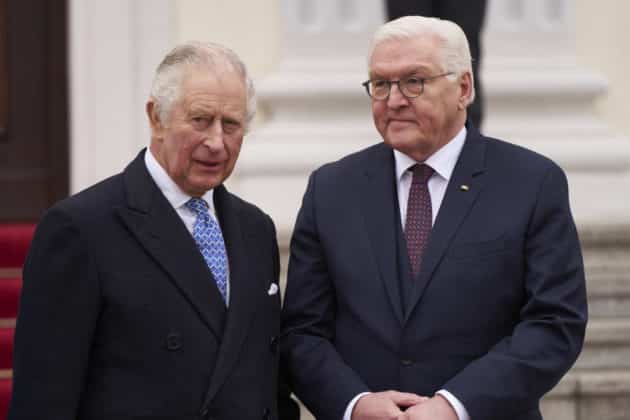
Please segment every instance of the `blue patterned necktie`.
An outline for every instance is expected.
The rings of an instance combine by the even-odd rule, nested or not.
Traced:
[[[202,198],[191,198],[185,205],[196,214],[196,218],[193,228],[193,237],[198,247],[216,282],[218,288],[225,302],[227,301],[227,255],[224,241],[221,230],[216,220],[210,216],[208,204]]]

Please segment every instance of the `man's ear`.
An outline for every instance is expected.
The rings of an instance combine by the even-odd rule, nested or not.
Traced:
[[[164,129],[164,125],[160,118],[160,114],[158,111],[158,107],[153,98],[150,98],[146,105],[146,111],[150,126],[151,130],[151,138],[160,138]]]
[[[472,77],[470,72],[465,72],[460,79],[460,88],[461,92],[460,97],[458,104],[458,108],[465,109],[469,104],[472,93],[473,86],[473,82]]]

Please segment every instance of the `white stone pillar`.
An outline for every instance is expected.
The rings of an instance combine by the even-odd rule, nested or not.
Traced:
[[[315,167],[381,140],[371,122],[370,101],[361,84],[367,77],[366,55],[368,42],[374,30],[384,19],[384,6],[380,0],[282,0],[281,5],[281,26],[282,56],[277,70],[258,85],[260,111],[266,116],[266,123],[247,137],[231,186],[241,194],[259,205],[271,214],[278,227],[281,241],[285,243],[293,227],[294,220],[306,185],[308,175]]]
[[[484,39],[483,73],[487,98],[485,133],[519,143],[551,157],[567,171],[571,187],[572,205],[578,224],[592,226],[630,222],[630,200],[626,197],[630,192],[630,142],[614,133],[596,115],[594,107],[596,98],[605,93],[607,88],[605,79],[577,65],[574,41],[574,2],[570,0],[490,0]]]
[[[151,80],[157,65],[171,44],[173,15],[171,0],[70,0],[69,5],[69,30],[70,94],[71,159],[70,190],[74,193],[102,179],[122,170],[141,148],[149,144],[148,122],[144,112],[144,104],[148,98]]]

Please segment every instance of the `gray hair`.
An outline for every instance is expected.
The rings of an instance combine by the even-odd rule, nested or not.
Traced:
[[[452,72],[458,76],[467,72],[471,74],[472,90],[467,105],[471,104],[475,99],[474,78],[471,54],[467,38],[461,27],[454,22],[433,17],[413,16],[405,16],[386,23],[375,32],[369,46],[367,59],[369,67],[376,46],[385,41],[410,39],[422,36],[435,36],[441,41],[440,50],[442,72]]]
[[[246,130],[256,114],[256,94],[253,82],[249,76],[246,66],[233,50],[219,44],[191,41],[177,46],[167,54],[157,68],[150,93],[155,102],[156,109],[161,121],[167,122],[173,105],[178,100],[181,93],[180,88],[187,71],[195,67],[203,67],[213,70],[219,65],[226,65],[230,67],[243,77],[247,95],[246,114]]]

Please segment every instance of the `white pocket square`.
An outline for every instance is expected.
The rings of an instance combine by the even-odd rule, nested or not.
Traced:
[[[267,292],[269,296],[271,296],[277,294],[279,289],[276,283],[272,283],[269,288],[268,292]]]

